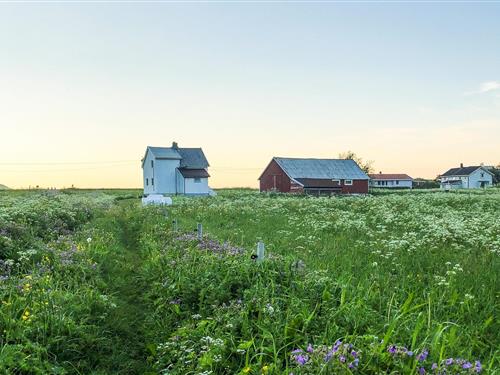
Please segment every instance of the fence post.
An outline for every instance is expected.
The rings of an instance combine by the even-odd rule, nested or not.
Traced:
[[[173,219],[172,223],[173,225],[173,230],[175,233],[178,229],[178,224],[177,219]]]
[[[197,226],[197,236],[199,241],[201,241],[203,236],[203,228],[201,223],[198,223]]]
[[[264,260],[265,246],[263,242],[264,241],[259,240],[257,244],[257,260],[258,262],[262,262]]]

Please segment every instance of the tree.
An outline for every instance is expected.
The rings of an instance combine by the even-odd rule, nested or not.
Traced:
[[[491,168],[490,171],[491,172],[493,173],[493,183],[495,184],[499,184],[500,182],[500,163],[495,167]]]
[[[373,168],[373,161],[365,161],[355,153],[349,150],[340,154],[337,156],[341,159],[347,159],[354,160],[360,167],[365,173],[372,173],[374,169]]]

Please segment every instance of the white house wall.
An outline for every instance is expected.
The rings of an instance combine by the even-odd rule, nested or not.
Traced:
[[[180,161],[171,159],[156,159],[154,166],[155,181],[154,191],[159,194],[176,194],[176,170],[180,165]]]
[[[176,176],[177,182],[176,180],[177,188],[177,194],[184,194],[185,188],[185,182],[184,178],[177,168],[176,172]]]
[[[185,194],[208,194],[209,192],[208,182],[208,178],[200,178],[200,182],[196,183],[194,178],[186,178],[184,179],[185,187]]]
[[[412,181],[410,180],[371,180],[370,185],[371,187],[380,188],[412,188]],[[378,185],[378,181],[382,181],[387,182],[387,185]],[[396,181],[400,181],[397,184]]]
[[[153,160],[153,158],[152,153],[148,150],[146,155],[145,158],[143,166],[143,178],[144,194],[146,195],[150,194],[155,193],[154,186],[152,185],[152,181],[154,174],[153,168],[151,168],[151,160]]]
[[[482,169],[478,169],[469,175],[469,188],[480,188],[481,186],[481,181],[485,181],[487,182],[487,186],[491,186],[492,184],[492,178],[491,174],[488,173]]]

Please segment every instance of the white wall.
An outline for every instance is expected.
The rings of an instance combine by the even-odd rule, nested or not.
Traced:
[[[155,193],[154,187],[152,184],[152,179],[154,175],[153,167],[152,169],[151,166],[151,160],[153,160],[153,158],[152,154],[148,149],[143,166],[143,178],[144,194],[146,195],[150,194]],[[148,182],[148,184],[146,184],[146,183],[146,178]]]
[[[155,182],[154,191],[159,194],[176,194],[177,191],[176,186],[176,170],[180,165],[180,160],[168,159],[156,159],[154,166],[154,176]]]
[[[370,185],[371,187],[380,188],[412,188],[412,181],[410,180],[370,180]],[[378,185],[378,181],[387,181],[387,185]],[[396,183],[396,181],[399,181],[399,184]]]
[[[194,178],[186,178],[184,179],[185,185],[185,194],[208,194],[209,192],[208,182],[208,178],[200,178],[200,182],[196,183]]]
[[[492,184],[492,179],[493,181],[492,175],[488,173],[484,170],[480,168],[475,171],[470,175],[469,176],[469,188],[480,188],[481,186],[481,181],[484,181],[486,186],[491,186]]]
[[[185,182],[184,178],[177,168],[176,173],[176,180],[177,178],[176,184],[177,194],[184,194],[185,188]]]

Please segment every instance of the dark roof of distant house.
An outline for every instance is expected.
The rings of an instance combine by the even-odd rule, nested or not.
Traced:
[[[411,177],[406,174],[384,174],[380,173],[378,174],[370,174],[368,175],[371,179],[376,180],[413,180]]]
[[[165,159],[180,160],[180,167],[188,169],[202,169],[207,168],[209,164],[201,148],[190,148],[168,147],[159,147],[147,146],[146,154],[148,150],[151,152],[155,159]],[[143,163],[144,163],[145,158],[144,156]]]
[[[358,165],[354,160],[348,159],[324,159],[302,158],[292,158],[274,157],[273,159],[291,179],[312,179],[316,180],[325,179],[341,179],[364,180],[368,180],[369,178]]]
[[[466,167],[462,167],[449,169],[448,171],[441,175],[442,176],[467,176],[471,174],[475,171],[480,168],[484,170],[486,172],[490,174],[492,174],[493,173],[481,166],[470,166]]]
[[[341,184],[340,186],[339,181],[334,181],[331,179],[320,179],[300,178],[293,179],[298,182],[305,188],[336,188],[341,189]]]
[[[179,172],[181,173],[184,178],[206,178],[211,177],[205,169],[191,169],[179,168]]]

